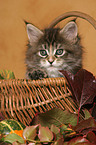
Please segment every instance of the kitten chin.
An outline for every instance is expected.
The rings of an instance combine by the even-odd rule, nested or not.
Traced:
[[[64,77],[59,71],[58,69],[53,67],[49,67],[48,69],[47,67],[47,71],[48,77],[52,78],[57,77]]]

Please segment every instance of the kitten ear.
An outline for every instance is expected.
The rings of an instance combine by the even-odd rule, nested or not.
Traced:
[[[60,34],[61,34],[66,38],[71,41],[76,40],[74,39],[78,36],[77,35],[78,32],[76,23],[74,21],[70,21],[72,22],[67,23],[63,29],[61,29]]]
[[[43,35],[43,32],[37,28],[33,25],[32,24],[28,24],[26,25],[27,27],[27,32],[29,40],[31,44],[35,42],[37,42],[37,41],[40,37],[41,36]]]

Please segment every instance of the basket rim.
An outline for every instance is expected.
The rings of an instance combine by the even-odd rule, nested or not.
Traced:
[[[78,17],[86,20],[87,21],[96,29],[96,20],[88,14],[87,14],[83,12],[77,11],[71,11],[64,13],[57,17],[49,24],[48,28],[49,28],[53,27],[63,20],[70,17],[76,17],[77,18]]]

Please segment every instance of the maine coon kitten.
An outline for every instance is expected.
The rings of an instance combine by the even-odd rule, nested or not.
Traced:
[[[82,68],[82,51],[83,53],[82,47],[80,43],[80,39],[78,35],[78,32],[76,23],[73,21],[69,21],[62,29],[58,28],[53,28],[45,29],[42,31],[37,28],[31,24],[27,24],[27,32],[29,40],[28,48],[26,54],[26,66],[27,64],[26,77],[28,79],[41,79],[45,77],[62,77],[62,74],[58,71],[61,70],[65,70],[70,72],[74,74],[81,68]]]

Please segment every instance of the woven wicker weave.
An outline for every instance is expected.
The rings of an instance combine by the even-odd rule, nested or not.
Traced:
[[[53,108],[54,107],[58,107],[64,110],[65,109],[70,110],[68,111],[77,113],[77,107],[70,97],[71,95],[71,93],[67,86],[67,83],[64,78],[47,78],[45,79],[33,81],[29,80],[30,81],[24,80],[0,80],[0,112],[6,119],[11,118],[15,119],[26,125],[29,125],[33,117],[34,117],[37,112],[44,112]],[[94,27],[96,30],[96,21],[91,17],[90,16],[83,13],[77,12],[69,12],[62,15],[53,21],[49,26],[50,27],[52,27],[62,20],[71,16],[74,16],[83,18],[90,22]]]
[[[24,124],[28,126],[30,122],[34,116],[37,112],[44,112],[51,109],[52,108],[57,106],[64,110],[65,109],[69,110],[71,112],[76,112],[76,107],[73,101],[71,100],[70,95],[71,95],[70,91],[67,86],[64,78],[48,78],[46,79],[33,81],[19,80],[4,80],[0,81],[0,111],[4,117],[5,116],[8,120],[8,118],[12,118],[18,120]]]

